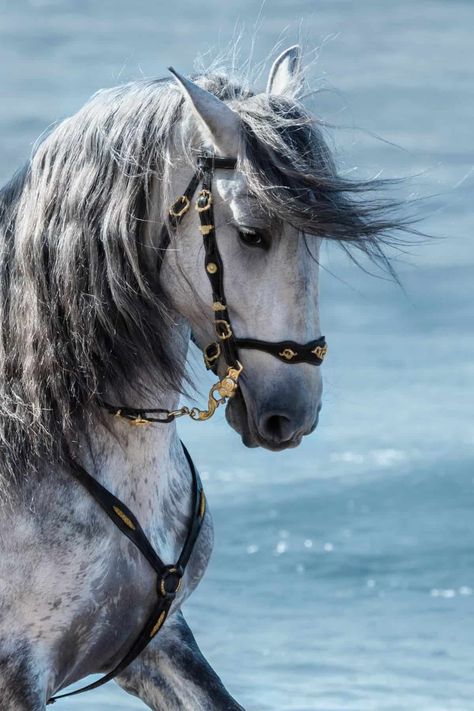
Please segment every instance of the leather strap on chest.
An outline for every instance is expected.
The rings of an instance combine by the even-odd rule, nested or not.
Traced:
[[[206,502],[201,482],[191,458],[183,443],[183,450],[192,475],[192,497],[189,529],[180,555],[176,564],[165,564],[157,554],[136,517],[127,506],[104,487],[77,462],[74,473],[76,478],[100,506],[121,532],[128,537],[148,562],[156,574],[156,601],[145,624],[124,658],[109,672],[96,681],[77,690],[51,697],[46,704],[53,704],[56,700],[74,695],[100,687],[121,673],[143,650],[152,640],[164,624],[177,593],[180,589],[183,577],[200,531],[205,514]]]

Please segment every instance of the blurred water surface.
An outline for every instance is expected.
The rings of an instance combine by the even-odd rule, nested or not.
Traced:
[[[205,654],[240,701],[252,711],[470,711],[474,709],[473,364],[473,137],[474,95],[472,89],[474,6],[471,2],[343,0],[270,0],[259,8],[252,1],[160,4],[151,0],[32,0],[0,1],[0,177],[5,180],[29,154],[33,141],[50,123],[76,110],[94,90],[144,75],[161,77],[169,64],[190,72],[197,54],[206,59],[229,46],[240,27],[243,58],[253,49],[254,64],[263,63],[275,42],[304,38],[309,49],[319,48],[319,58],[310,71],[312,86],[338,90],[321,93],[314,105],[324,119],[341,127],[332,134],[342,165],[363,175],[416,176],[399,190],[407,197],[434,196],[420,211],[427,216],[422,228],[443,238],[412,250],[398,265],[405,290],[357,270],[333,245],[325,249],[321,299],[322,319],[331,350],[325,366],[325,402],[319,429],[299,449],[279,454],[246,450],[221,417],[201,429],[188,423],[180,429],[203,474],[216,525],[216,551],[202,585],[187,606],[186,614]],[[85,697],[61,702],[60,709],[138,709],[144,706],[112,684]]]

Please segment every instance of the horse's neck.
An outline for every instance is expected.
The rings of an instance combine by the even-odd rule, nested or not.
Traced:
[[[106,427],[98,425],[91,438],[89,464],[92,468],[94,476],[117,496],[127,502],[136,502],[139,507],[152,496],[157,496],[180,462],[178,455],[179,441],[174,423],[136,426],[123,419],[111,416],[111,420]]]
[[[111,415],[105,426],[99,422],[91,429],[89,446],[84,447],[84,463],[90,472],[108,489],[129,506],[145,528],[158,519],[162,521],[172,521],[189,508],[188,494],[191,486],[191,475],[177,433],[175,423],[164,424],[134,425],[126,420]],[[177,408],[179,396],[166,390],[151,390],[152,394],[138,402],[124,394],[124,403],[114,403],[146,408],[157,407],[172,410]],[[180,355],[185,361],[186,353]]]

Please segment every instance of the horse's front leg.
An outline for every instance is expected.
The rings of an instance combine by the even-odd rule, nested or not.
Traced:
[[[203,656],[181,612],[178,612],[171,617],[150,644],[140,655],[116,680],[127,692],[137,696],[154,711],[244,711],[243,707],[238,704],[226,690],[220,679]]]

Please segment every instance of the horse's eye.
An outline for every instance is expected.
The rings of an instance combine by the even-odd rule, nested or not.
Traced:
[[[266,244],[265,239],[262,233],[257,230],[245,229],[241,228],[239,231],[239,237],[241,242],[248,246],[253,247],[266,248]]]

